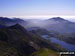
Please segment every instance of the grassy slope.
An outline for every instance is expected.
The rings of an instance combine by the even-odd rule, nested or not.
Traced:
[[[43,48],[41,49],[40,50],[40,51],[35,52],[30,56],[60,56],[54,51],[49,49]]]

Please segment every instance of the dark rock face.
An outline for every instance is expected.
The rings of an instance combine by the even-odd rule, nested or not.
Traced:
[[[7,43],[11,46],[17,49],[21,56],[23,54],[24,55],[28,55],[33,52],[37,50],[36,49],[29,45],[30,44],[26,41],[24,41],[25,36],[26,37],[29,38],[29,36],[27,32],[24,28],[17,24],[16,25],[6,28],[0,30],[0,41],[3,41]],[[27,38],[26,40],[28,40]]]
[[[18,24],[16,24],[16,25],[4,28],[0,30],[0,41],[3,42],[7,43],[8,45],[6,46],[11,46],[7,48],[9,48],[14,47],[12,48],[16,49],[17,54],[21,56],[26,56],[24,55],[28,56],[34,52],[39,50],[41,48],[50,48],[54,50],[52,46],[51,46],[49,42],[42,38],[40,37],[42,36],[39,37],[30,32],[26,31],[23,27]],[[2,46],[1,48],[3,49]],[[0,52],[2,52],[1,50]],[[9,50],[9,52],[10,52],[10,51]],[[8,54],[9,56],[9,53]]]

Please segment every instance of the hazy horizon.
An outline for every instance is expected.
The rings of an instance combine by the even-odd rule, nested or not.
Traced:
[[[1,1],[0,4],[0,9],[1,7],[0,12],[0,16],[8,17],[12,17],[25,18],[50,18],[54,16],[55,17],[71,18],[75,18],[75,6],[74,8],[75,2],[74,4],[75,0],[0,0]]]
[[[61,16],[57,15],[59,16],[55,15],[57,16],[53,15],[41,15],[39,16],[0,16],[1,17],[5,17],[12,18],[16,18],[29,19],[47,19],[55,17],[60,17],[66,19],[75,19],[75,16]]]

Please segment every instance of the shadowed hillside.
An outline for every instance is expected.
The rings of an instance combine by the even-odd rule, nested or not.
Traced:
[[[56,51],[63,51],[61,50],[62,49],[57,47],[58,49],[55,49],[55,46],[50,43],[51,43],[41,37],[41,36],[35,35],[32,32],[29,32],[26,30],[21,26],[19,24],[17,24],[13,26],[11,26],[6,28],[4,28],[0,30],[0,44],[1,46],[0,47],[2,50],[0,50],[1,56],[5,55],[6,56],[6,55],[10,55],[11,56],[11,55],[14,55],[14,56],[30,56],[33,53],[40,50],[40,48],[47,48],[48,49],[54,50],[56,52]],[[3,51],[4,49],[5,51]],[[12,49],[14,49],[12,50]],[[6,51],[6,52],[5,52]]]

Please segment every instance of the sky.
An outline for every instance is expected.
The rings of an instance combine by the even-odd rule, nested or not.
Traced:
[[[66,17],[67,18],[68,17],[73,18],[71,17],[75,18],[75,0],[0,0],[0,16],[13,17],[21,17],[26,18],[24,17],[28,18],[27,17],[29,18],[34,17],[41,17],[45,18],[49,17],[58,16]]]

